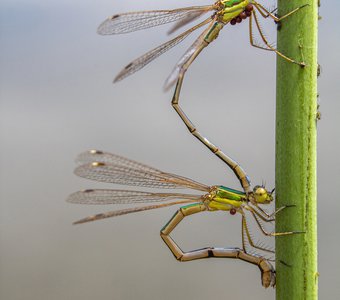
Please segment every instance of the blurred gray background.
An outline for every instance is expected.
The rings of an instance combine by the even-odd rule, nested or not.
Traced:
[[[159,236],[159,231],[175,211],[175,207],[76,226],[71,222],[87,215],[113,209],[113,207],[89,207],[65,203],[68,194],[79,189],[110,186],[77,178],[73,173],[75,155],[85,150],[95,148],[123,155],[166,171],[183,175],[210,185],[221,184],[239,189],[239,185],[231,171],[190,135],[170,105],[172,92],[163,93],[162,86],[173,66],[198,33],[135,75],[113,86],[112,79],[128,62],[168,39],[166,33],[168,26],[119,36],[105,37],[96,35],[96,27],[110,14],[135,10],[171,8],[212,3],[206,0],[158,1],[83,1],[1,0],[0,21],[0,88],[1,96],[0,127],[1,143],[0,196],[0,298],[5,300],[24,299],[245,299],[274,299],[275,290],[261,287],[258,268],[237,260],[210,259],[185,263],[177,263]],[[242,164],[255,184],[264,181],[269,188],[274,187],[275,79],[276,55],[250,47],[248,39],[248,25],[243,23],[239,26],[225,28],[216,42],[200,55],[187,74],[182,95],[183,107],[202,133]],[[321,120],[318,124],[319,264],[320,299],[335,299],[340,293],[339,277],[340,265],[338,257],[340,219],[338,215],[340,204],[337,188],[339,181],[339,116],[340,40],[338,19],[339,1],[330,0],[322,2],[319,38],[319,59],[322,69],[319,85]],[[174,233],[175,240],[187,250],[207,246],[240,246],[240,219],[223,213],[197,215],[185,220]],[[261,22],[271,39],[275,41],[275,25],[271,22]],[[274,1],[260,1],[268,5]]]

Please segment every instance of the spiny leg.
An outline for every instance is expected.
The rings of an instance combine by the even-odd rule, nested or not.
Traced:
[[[275,22],[279,22],[284,19],[293,14],[304,7],[308,6],[310,4],[305,4],[301,6],[296,8],[284,15],[280,17],[278,17],[274,14],[268,10],[262,5],[260,3],[254,2],[253,4],[262,16],[264,18],[266,18],[271,17]]]
[[[263,287],[275,286],[275,270],[269,261],[262,257],[256,255],[252,255],[239,248],[220,248],[208,247],[187,252],[183,252],[181,249],[170,236],[170,234],[179,223],[187,216],[207,210],[207,208],[202,202],[182,207],[178,210],[172,218],[162,229],[160,233],[161,237],[169,248],[177,260],[182,261],[188,261],[212,257],[221,258],[230,258],[239,259],[258,266],[261,272],[261,279]]]
[[[253,28],[252,15],[250,15],[249,20],[249,37],[251,46],[253,46],[253,47],[268,51],[274,51],[273,49],[259,45],[257,45],[254,41]]]
[[[284,209],[292,206],[285,206],[281,207],[276,210],[271,214],[269,214],[262,209],[262,208],[255,204],[252,204],[256,206],[254,207],[253,207],[249,205],[244,205],[243,208],[254,213],[260,217],[261,219],[262,220],[266,222],[271,222],[275,221],[275,215]]]
[[[283,210],[285,208],[290,206],[284,206],[279,208],[271,214],[270,215],[268,214],[262,209],[258,206],[255,208],[249,205],[244,205],[243,208],[251,212],[252,214],[256,214],[262,221],[267,222],[271,222],[275,221],[275,214]],[[256,210],[259,209],[259,211]]]
[[[300,67],[304,67],[306,63],[302,62],[298,62],[288,57],[279,51],[274,47],[272,45],[271,46],[263,33],[263,32],[259,23],[256,12],[254,10],[249,19],[249,26],[250,42],[252,46],[262,49],[274,51],[275,53],[284,59],[290,62],[302,66]],[[255,44],[253,41],[252,23],[253,17],[254,16],[255,23],[260,35],[260,36],[262,40],[268,48],[268,49],[265,48]]]
[[[194,136],[202,143],[212,151],[212,152],[229,166],[235,174],[239,180],[244,190],[247,194],[251,192],[251,188],[250,181],[248,177],[245,172],[240,165],[231,158],[224,153],[217,147],[206,138],[201,135],[194,125],[186,115],[179,105],[179,101],[180,93],[184,77],[187,70],[191,64],[203,49],[210,44],[206,40],[202,40],[201,44],[195,51],[185,64],[183,65],[179,74],[178,79],[172,100],[172,105],[173,107],[187,127],[190,133]]]
[[[243,250],[246,251],[245,244],[245,237],[243,233],[244,232],[245,232],[249,243],[251,247],[264,251],[272,253],[274,253],[276,252],[270,249],[266,248],[265,248],[255,244],[253,241],[251,236],[249,230],[246,219],[245,215],[242,215],[242,238]]]
[[[253,210],[249,210],[253,216],[260,229],[264,235],[269,236],[283,236],[295,234],[306,233],[303,231],[296,231],[278,232],[272,232],[270,233],[265,230],[259,220],[258,217],[260,217],[262,221],[268,222],[268,220],[264,218],[259,214],[255,214],[257,213]]]
[[[275,218],[273,218],[277,215],[276,214],[280,212],[286,208],[296,206],[294,205],[287,205],[280,207],[273,212],[274,213],[269,214],[259,206],[255,204],[257,210],[258,208],[260,214],[261,212],[269,221],[270,219],[270,222],[275,220]]]

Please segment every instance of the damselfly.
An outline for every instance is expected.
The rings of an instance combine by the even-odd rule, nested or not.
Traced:
[[[192,134],[222,160],[229,165],[227,157],[214,145],[207,138],[203,137],[181,108],[179,104],[180,93],[184,77],[187,70],[191,64],[205,47],[217,38],[219,33],[225,25],[229,24],[234,25],[240,23],[245,19],[249,18],[249,36],[251,45],[258,48],[274,52],[281,57],[289,62],[304,66],[304,62],[298,62],[286,56],[269,43],[260,26],[257,12],[264,18],[270,18],[277,22],[281,21],[299,10],[306,5],[301,6],[279,17],[256,1],[252,0],[220,0],[211,5],[203,6],[197,6],[168,10],[161,10],[141,11],[118,14],[111,16],[100,25],[98,29],[98,34],[105,35],[122,34],[157,26],[168,23],[175,22],[174,27],[169,31],[171,33],[197,19],[207,13],[213,13],[208,18],[174,38],[150,51],[128,64],[115,78],[114,82],[119,81],[134,73],[139,70],[159,56],[167,51],[181,42],[196,30],[208,24],[208,26],[183,55],[168,78],[165,83],[166,91],[176,83],[176,86],[172,100],[172,105],[190,132]],[[257,44],[254,39],[253,28],[254,24],[264,45]]]
[[[257,265],[261,271],[262,286],[267,287],[275,285],[275,270],[269,261],[264,257],[254,253],[249,253],[246,248],[246,244],[259,250],[273,253],[275,251],[256,244],[250,234],[246,213],[249,212],[264,235],[269,236],[279,236],[292,234],[298,232],[289,232],[271,233],[266,231],[261,222],[274,222],[275,214],[286,207],[281,207],[271,214],[269,214],[259,206],[273,202],[272,191],[267,191],[264,186],[256,186],[249,192],[236,190],[223,186],[208,186],[185,177],[160,171],[156,169],[120,156],[96,150],[92,150],[80,154],[77,159],[78,166],[75,170],[75,174],[81,177],[102,182],[145,187],[169,189],[184,188],[199,191],[201,194],[191,194],[167,192],[152,192],[125,190],[103,189],[93,189],[75,192],[69,196],[68,202],[83,204],[110,204],[153,203],[160,202],[162,203],[107,212],[87,217],[75,222],[77,224],[138,212],[182,204],[188,204],[181,207],[161,230],[160,235],[178,261],[187,261],[212,257],[235,258]],[[234,215],[238,213],[241,215],[242,233],[242,248],[219,248],[211,247],[185,252],[180,248],[170,236],[175,227],[187,216],[204,211],[224,211]],[[239,166],[235,163],[234,168],[241,170],[238,175],[240,182],[246,175]]]

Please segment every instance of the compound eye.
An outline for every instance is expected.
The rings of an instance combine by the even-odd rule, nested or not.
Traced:
[[[266,191],[263,185],[257,185],[253,188],[253,192],[256,193],[258,193],[264,190],[265,191]]]
[[[266,189],[262,187],[257,187],[255,191],[255,193],[260,195],[266,193],[267,193]]]
[[[264,187],[260,186],[256,186],[254,189],[254,195],[257,203],[263,203],[271,201],[270,196],[269,196],[267,191]]]

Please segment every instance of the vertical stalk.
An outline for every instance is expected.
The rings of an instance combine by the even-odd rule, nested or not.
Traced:
[[[306,299],[310,300],[317,299],[317,285],[318,281],[317,264],[317,234],[316,211],[317,190],[316,185],[316,124],[317,102],[317,33],[318,11],[317,0],[278,0],[278,14],[282,15],[304,4],[310,4],[282,21],[278,31],[278,50],[298,61],[303,61],[307,64],[304,68],[286,61],[280,57],[277,58],[277,97],[276,120],[276,206],[296,205],[286,209],[277,216],[276,227],[276,232],[293,231],[304,231],[304,233],[276,238],[277,300],[299,300]]]

